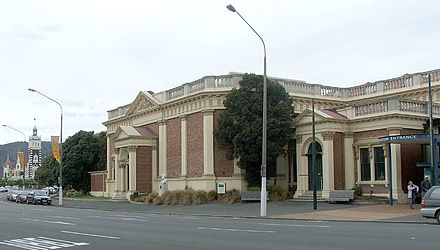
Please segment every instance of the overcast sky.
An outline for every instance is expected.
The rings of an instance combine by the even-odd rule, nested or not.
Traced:
[[[60,135],[60,109],[56,104],[26,89],[33,88],[60,102],[64,110],[63,140],[80,130],[100,132],[106,129],[102,124],[107,118],[106,111],[132,102],[141,90],[161,92],[208,75],[221,75],[233,71],[263,74],[263,50],[259,39],[238,16],[224,7],[231,3],[262,36],[267,46],[268,75],[340,87],[347,87],[422,71],[440,68],[440,1],[416,0],[293,0],[287,1],[225,0],[146,0],[94,1],[90,0],[14,1],[0,0],[0,123],[15,127],[30,136],[35,122],[44,141],[50,139],[50,135]],[[0,126],[0,144],[23,140],[22,134]]]

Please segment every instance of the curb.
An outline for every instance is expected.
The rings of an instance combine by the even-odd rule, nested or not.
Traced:
[[[143,211],[136,211],[124,210],[101,208],[88,208],[84,207],[68,206],[64,205],[61,207],[81,209],[86,209],[100,211],[104,211],[127,212],[141,214],[171,215],[186,216],[202,217],[219,218],[230,218],[247,219],[270,220],[300,221],[315,221],[338,222],[350,222],[377,223],[392,224],[390,223],[407,224],[419,224],[423,225],[424,224],[437,225],[437,222],[423,221],[401,221],[395,220],[397,221],[389,220],[343,220],[317,219],[295,218],[276,218],[271,216],[278,216],[276,215],[269,216],[264,217],[256,216],[231,215],[224,215],[202,214],[181,213],[175,212],[165,212]]]

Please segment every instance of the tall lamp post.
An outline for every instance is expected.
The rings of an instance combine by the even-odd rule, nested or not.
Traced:
[[[61,113],[60,119],[61,123],[60,128],[60,141],[59,145],[60,151],[60,165],[59,184],[59,206],[62,206],[62,199],[63,195],[62,188],[62,141],[63,121],[63,109],[60,103],[53,99],[38,91],[34,89],[28,88],[29,91],[37,93],[50,100],[54,102],[60,107]]]
[[[266,158],[267,136],[267,86],[266,63],[266,49],[264,41],[260,35],[256,31],[240,14],[232,5],[226,5],[227,9],[231,11],[236,13],[252,30],[259,38],[263,44],[264,54],[264,80],[263,103],[263,126],[262,137],[263,135],[262,142],[262,154],[261,177],[261,185],[260,216],[266,216],[267,204],[266,180],[267,167],[266,166]]]
[[[17,132],[21,133],[23,135],[25,144],[24,153],[25,154],[27,149],[26,148],[26,137],[25,133],[13,127],[9,126],[5,124],[4,124],[1,126],[9,128],[16,131]],[[23,190],[25,189],[25,185],[24,181],[25,177],[25,171],[23,171]],[[25,166],[21,166],[23,167],[23,170],[25,170]],[[26,164],[25,162],[24,164]]]

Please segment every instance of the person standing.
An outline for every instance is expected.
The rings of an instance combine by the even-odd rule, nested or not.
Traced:
[[[409,181],[408,186],[408,196],[410,204],[410,208],[413,209],[413,205],[415,200],[416,195],[419,190],[418,186],[413,184],[413,182],[411,181]]]
[[[421,197],[423,200],[423,198],[426,193],[431,187],[431,185],[429,181],[428,176],[425,176],[425,177],[421,183],[420,185],[421,193]]]

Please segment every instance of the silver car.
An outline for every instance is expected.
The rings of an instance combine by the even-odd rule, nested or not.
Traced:
[[[422,201],[421,215],[425,218],[435,218],[440,225],[440,186],[432,186],[428,191],[423,198]]]

